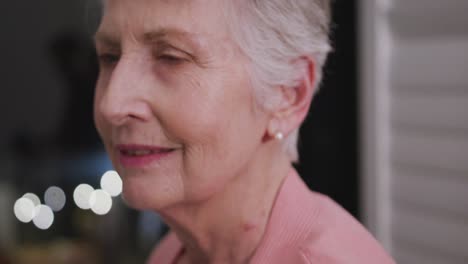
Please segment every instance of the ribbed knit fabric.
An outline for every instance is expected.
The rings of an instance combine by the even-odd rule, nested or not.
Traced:
[[[326,196],[310,191],[297,174],[295,170],[291,169],[277,196],[272,210],[270,219],[263,238],[250,263],[255,264],[287,264],[291,263],[306,264],[391,264],[395,263],[382,248],[379,244],[361,224],[342,208]],[[174,264],[175,260],[182,251],[184,247],[172,231],[161,242],[152,253],[147,264]]]

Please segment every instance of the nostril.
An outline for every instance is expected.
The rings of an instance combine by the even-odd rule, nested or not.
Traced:
[[[122,98],[105,98],[99,103],[98,108],[98,115],[102,116],[105,120],[113,125],[118,126],[123,125],[131,120],[146,121],[150,120],[152,113],[151,109],[147,103],[142,98],[135,95],[129,95],[125,96],[122,96]]]
[[[120,126],[124,124],[129,117],[127,113],[124,112],[122,108],[113,108],[115,109],[107,110],[105,114],[105,118],[112,124],[116,126]]]

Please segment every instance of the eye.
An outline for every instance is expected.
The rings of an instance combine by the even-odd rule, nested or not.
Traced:
[[[157,59],[162,62],[165,63],[173,65],[180,64],[186,61],[186,59],[172,55],[168,54],[162,54],[158,56]]]
[[[113,65],[117,63],[119,61],[120,57],[119,55],[108,53],[101,53],[103,54],[98,54],[98,58],[99,64],[104,66]]]

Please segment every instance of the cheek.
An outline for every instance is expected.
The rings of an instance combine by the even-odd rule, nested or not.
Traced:
[[[227,109],[231,108],[226,100],[225,88],[220,80],[209,77],[216,74],[214,73],[204,78],[200,72],[194,71],[188,71],[180,74],[177,78],[171,78],[168,85],[164,85],[171,88],[163,93],[164,98],[161,98],[159,107],[166,111],[160,115],[162,125],[167,128],[172,135],[187,143],[202,143],[211,140],[215,131],[221,132],[223,122],[228,118],[228,113]]]
[[[184,101],[180,102],[174,112],[177,128],[188,149],[186,159],[189,166],[189,171],[204,171],[197,177],[201,177],[206,185],[202,188],[216,188],[208,180],[216,182],[224,179],[221,178],[216,180],[212,177],[218,177],[223,174],[227,176],[233,173],[237,166],[241,166],[252,152],[248,148],[255,147],[254,141],[256,137],[254,117],[251,111],[251,95],[244,82],[231,80],[216,80],[210,79],[211,83],[207,80],[203,81],[204,87],[197,87],[198,91],[181,95]]]
[[[99,85],[99,80],[97,85],[96,85],[94,98],[93,109],[93,119],[96,130],[102,141],[107,150],[110,143],[112,130],[111,125],[106,119],[104,115],[101,111],[99,106],[103,99],[103,95],[104,87]],[[111,156],[112,153],[108,151],[108,154]]]
[[[218,76],[214,72],[202,79],[203,74],[185,73],[179,76],[170,87],[170,91],[160,94],[158,119],[163,129],[172,137],[183,145],[184,150],[181,156],[180,170],[187,186],[186,193],[196,200],[199,195],[212,193],[220,184],[214,177],[219,176],[219,172],[227,166],[223,165],[228,158],[226,154],[229,150],[231,133],[234,129],[230,125],[234,112],[233,104],[238,100],[229,96],[226,91],[233,88],[229,84],[210,76]]]
[[[103,116],[101,112],[100,111],[99,106],[101,102],[102,98],[102,90],[103,90],[99,85],[99,81],[98,84],[95,89],[94,101],[93,106],[93,117],[95,126],[97,131],[103,140],[105,137],[105,124]]]

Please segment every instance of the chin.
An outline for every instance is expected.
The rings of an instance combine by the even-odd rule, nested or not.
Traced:
[[[124,179],[123,184],[123,188],[122,197],[125,203],[130,207],[137,210],[148,210],[159,211],[174,204],[178,203],[178,201],[176,193],[167,190],[171,189],[162,187],[162,185],[145,183],[145,181],[138,181],[141,179]]]
[[[127,206],[133,209],[138,210],[147,210],[149,209],[149,205],[141,195],[136,195],[136,193],[135,192],[123,191],[122,194],[122,199]]]

